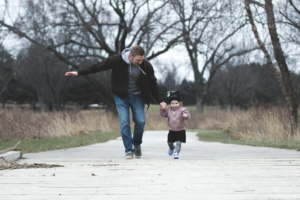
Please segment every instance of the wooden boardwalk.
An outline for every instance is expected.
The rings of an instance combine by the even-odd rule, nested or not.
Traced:
[[[66,150],[46,152],[35,154],[25,154],[28,159],[20,161],[28,163],[43,163],[64,165],[64,167],[45,169],[46,168],[30,169],[6,170],[0,171],[0,200],[31,199],[73,199],[102,199],[106,200],[115,199],[129,200],[142,199],[200,199],[209,200],[214,199],[219,200],[226,199],[231,200],[252,199],[300,199],[300,153],[295,151],[266,148],[259,148],[235,145],[230,145],[215,143],[205,143],[197,141],[194,133],[189,133],[187,137],[187,143],[183,145],[179,160],[175,160],[167,155],[166,132],[146,132],[144,137],[143,152],[143,158],[128,160],[123,159],[123,149],[121,140],[116,140],[100,144]]]

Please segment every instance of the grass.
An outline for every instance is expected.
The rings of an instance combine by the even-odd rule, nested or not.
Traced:
[[[118,131],[114,135],[112,130],[117,130],[119,129],[119,121],[118,117],[110,113],[103,112],[103,110],[95,110],[91,109],[87,110],[69,110],[58,112],[43,113],[15,108],[13,109],[0,109],[0,150],[14,146],[19,140],[23,141],[21,147],[25,153],[69,148],[106,141],[115,138],[119,135]],[[199,136],[201,140],[209,142],[217,142],[256,146],[261,146],[290,149],[300,149],[300,128],[296,130],[293,136],[291,135],[290,122],[288,111],[285,107],[275,106],[252,107],[245,110],[234,108],[230,110],[224,110],[217,107],[204,107],[204,113],[196,113],[196,106],[186,106],[192,117],[186,123],[187,128],[199,131]],[[147,120],[145,130],[163,130],[167,129],[167,119],[161,117],[159,113],[160,105],[151,105],[149,110],[147,110],[146,115]],[[110,134],[100,134],[111,130]],[[131,129],[134,125],[131,118]],[[209,130],[224,130],[222,131],[211,131]],[[113,136],[106,139],[107,135]],[[88,135],[86,133],[96,133]]]
[[[191,131],[197,131],[198,133],[197,135],[200,141],[209,142],[217,142],[230,144],[243,145],[253,146],[264,147],[268,147],[284,149],[291,149],[300,150],[300,142],[298,141],[264,141],[244,140],[234,140],[229,137],[225,132],[216,130],[188,130]]]
[[[99,132],[86,135],[82,135],[69,137],[49,138],[35,139],[30,139],[12,140],[5,142],[1,142],[0,145],[0,150],[6,149],[12,147],[19,141],[21,141],[21,143],[18,148],[21,148],[23,154],[24,153],[33,153],[46,151],[51,150],[65,149],[70,148],[88,145],[98,143],[102,143],[116,138],[120,136],[120,132],[118,131],[112,131],[108,132]]]
[[[120,136],[119,131],[110,131],[108,132],[101,132],[93,133],[86,135],[75,136],[69,137],[49,138],[37,139],[30,139],[12,140],[0,143],[0,150],[6,149],[12,147],[19,141],[21,141],[20,147],[23,153],[33,153],[46,151],[53,150],[66,149],[76,147],[84,146],[97,143],[102,143],[116,138]],[[197,135],[200,141],[209,142],[217,142],[229,144],[243,145],[263,147],[270,147],[284,149],[291,149],[300,150],[300,141],[265,141],[243,140],[235,140],[229,137],[225,132],[217,130],[209,130],[191,129],[187,131],[199,132]]]
[[[148,110],[147,109],[147,105],[145,105],[145,111],[148,112],[152,113],[153,112],[159,112],[160,110],[160,105],[156,104],[151,104]],[[204,106],[204,112],[206,112],[214,110],[219,109],[219,107],[215,106]],[[183,108],[184,106],[187,110],[192,111],[196,111],[196,107],[195,105],[191,106],[187,106],[183,105]],[[171,105],[167,104],[167,108],[168,107]]]

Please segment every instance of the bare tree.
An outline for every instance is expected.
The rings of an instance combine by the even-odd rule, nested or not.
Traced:
[[[276,19],[280,36],[285,53],[285,58],[290,70],[294,70],[299,65],[300,47],[300,0],[289,0],[285,1],[278,1],[276,7],[277,7],[280,14]]]
[[[255,86],[257,85],[258,79],[259,71],[255,71],[251,66],[247,65],[242,65],[238,64],[233,65],[232,63],[228,63],[217,71],[213,79],[211,88],[214,92],[218,92],[225,102],[227,109],[231,109],[234,106],[239,106],[243,105],[247,102],[253,100]]]
[[[62,108],[63,99],[67,84],[69,79],[65,79],[61,74],[65,71],[68,70],[68,66],[48,51],[35,45],[31,45],[29,48],[24,49],[19,53],[18,58],[14,67],[14,71],[17,77],[25,84],[33,91],[35,91],[35,93],[42,111],[46,111],[59,110]]]
[[[298,104],[295,93],[291,77],[281,45],[277,31],[275,20],[275,16],[274,14],[272,0],[265,0],[265,5],[257,1],[251,0],[244,0],[245,8],[254,34],[258,44],[265,55],[267,62],[278,82],[288,107],[290,114],[292,135],[298,126]],[[271,40],[272,48],[273,46],[273,51],[279,70],[275,66],[273,63],[270,55],[264,44],[260,38],[254,19],[250,6],[250,4],[260,7],[264,12],[266,16],[266,22],[268,26],[268,33]]]
[[[160,73],[160,76],[162,76],[161,83],[168,91],[174,91],[178,89],[179,81],[179,70],[177,63],[174,62],[170,60],[168,64],[158,64],[157,67]],[[167,94],[162,94],[165,95]]]
[[[203,112],[203,103],[205,99],[213,77],[216,72],[220,67],[228,62],[233,58],[252,51],[254,49],[247,49],[239,48],[237,42],[232,39],[232,38],[238,31],[244,27],[246,23],[241,16],[234,16],[232,12],[233,8],[230,8],[230,2],[220,0],[208,1],[201,1],[193,0],[189,1],[179,0],[173,0],[172,4],[179,18],[181,25],[179,28],[182,33],[182,38],[190,60],[195,80],[197,109],[198,112]],[[204,74],[207,70],[209,72],[209,76],[204,86]]]
[[[11,55],[7,52],[1,44],[0,45],[0,99],[2,103],[2,107],[4,107],[6,99],[4,96],[7,96],[8,90],[9,92],[8,88],[9,84],[13,78],[13,70],[12,68],[14,60]],[[6,95],[3,95],[4,94]]]
[[[100,61],[111,55],[118,53],[127,47],[134,45],[142,45],[146,51],[146,55],[149,60],[154,58],[162,54],[178,43],[180,35],[174,34],[172,27],[179,23],[172,18],[172,10],[168,8],[168,1],[140,0],[135,1],[119,0],[82,0],[78,1],[72,0],[61,1],[51,0],[28,0],[23,2],[25,12],[20,13],[16,21],[10,23],[3,19],[0,22],[1,25],[20,37],[25,38],[32,43],[48,50],[58,57],[62,61],[71,66],[75,69],[79,69],[78,63],[83,63],[87,60]],[[99,77],[91,76],[85,77],[97,85],[102,94],[110,101],[113,102],[113,97],[108,87],[105,86],[103,82],[99,81]],[[10,4],[5,0],[7,8]]]
[[[290,42],[300,46],[300,0],[287,0],[281,5],[281,9],[279,12],[283,17],[283,18],[280,22],[284,25],[282,30],[286,30],[285,34],[287,37],[286,39]]]

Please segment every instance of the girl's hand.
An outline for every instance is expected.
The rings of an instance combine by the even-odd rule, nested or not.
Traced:
[[[161,102],[160,105],[161,106],[161,110],[165,110],[166,108],[166,103],[165,102]]]
[[[184,118],[188,118],[188,115],[187,114],[183,114],[182,117]]]

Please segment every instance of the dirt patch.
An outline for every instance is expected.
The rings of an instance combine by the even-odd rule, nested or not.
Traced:
[[[56,165],[41,163],[28,164],[24,163],[21,164],[16,162],[8,162],[4,163],[1,163],[0,166],[0,170],[5,170],[12,169],[10,170],[17,169],[22,169],[39,168],[48,168],[61,167],[65,167],[62,165]]]

